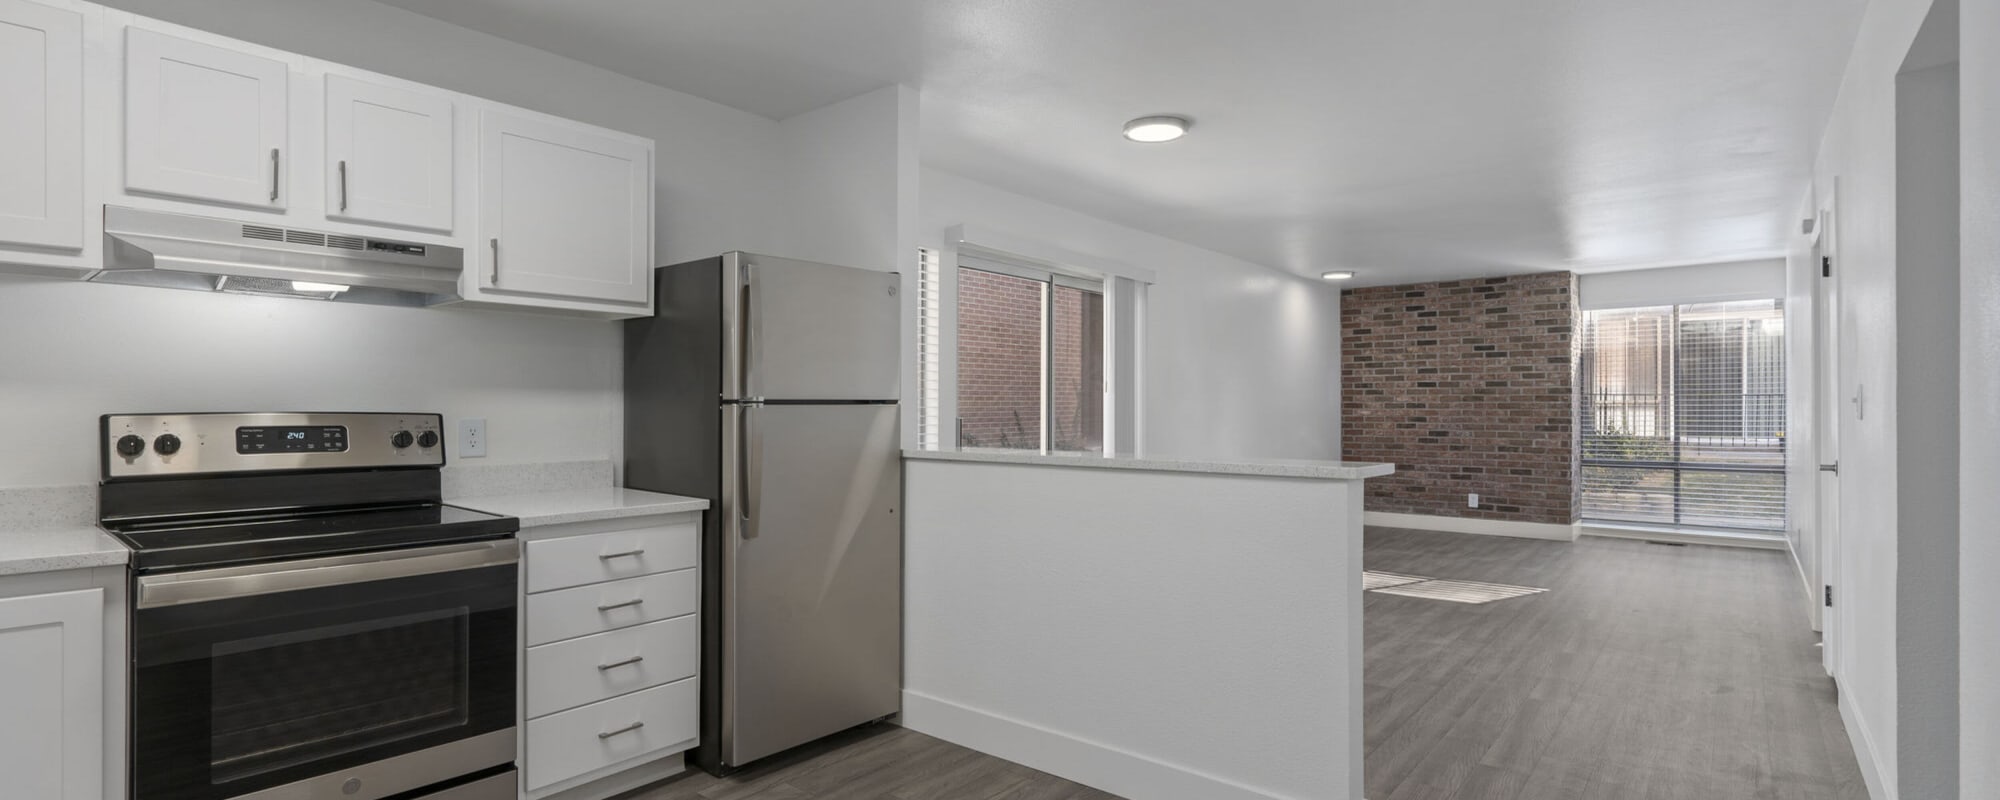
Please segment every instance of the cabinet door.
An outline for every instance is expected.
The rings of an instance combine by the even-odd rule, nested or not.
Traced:
[[[648,299],[651,264],[650,151],[642,145],[547,121],[523,118],[491,110],[482,113],[480,161],[480,236],[486,240],[481,252],[480,286],[492,290],[644,305]]]
[[[283,190],[283,152],[287,139],[288,66],[283,62],[131,27],[126,32],[126,188],[133,191],[259,208],[283,208],[287,203]]]
[[[0,244],[77,250],[83,247],[82,86],[82,18],[77,12],[18,0],[0,0],[0,108],[6,119],[0,122]]]
[[[326,176],[328,217],[449,232],[453,223],[453,105],[448,96],[382,86],[331,74],[326,79]]]
[[[103,589],[0,599],[0,776],[5,776],[5,796],[54,800],[99,800],[104,794],[102,705],[104,696]]]

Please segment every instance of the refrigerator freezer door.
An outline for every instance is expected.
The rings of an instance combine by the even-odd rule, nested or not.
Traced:
[[[850,268],[745,254],[738,258],[742,290],[740,342],[745,355],[742,370],[742,397],[775,400],[894,400],[899,396],[901,299],[899,274]]]
[[[849,405],[742,406],[735,445],[740,454],[741,510],[725,518],[723,637],[722,760],[737,766],[899,711],[901,674],[901,466],[896,405]]]

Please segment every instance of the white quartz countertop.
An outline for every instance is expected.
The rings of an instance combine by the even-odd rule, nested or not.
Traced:
[[[25,530],[0,530],[0,575],[33,573],[127,564],[130,552],[126,546],[94,526],[72,526]]]
[[[1337,480],[1354,480],[1387,475],[1394,472],[1394,464],[1358,462],[1278,459],[1242,459],[1176,456],[1105,456],[1089,453],[1047,454],[1031,451],[973,450],[904,450],[905,459],[1126,470],[1200,473]]]
[[[565,491],[448,498],[445,503],[484,512],[519,518],[522,528],[703,510],[709,507],[708,500],[618,487],[602,487]]]

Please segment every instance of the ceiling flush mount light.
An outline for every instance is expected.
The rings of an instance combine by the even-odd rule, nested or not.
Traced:
[[[1340,281],[1349,280],[1355,277],[1354,271],[1327,271],[1322,273],[1320,277],[1324,280],[1331,281]]]
[[[1137,118],[1127,123],[1124,128],[1124,136],[1131,141],[1146,143],[1156,143],[1172,141],[1185,135],[1191,125],[1191,121],[1183,117],[1166,115]]]

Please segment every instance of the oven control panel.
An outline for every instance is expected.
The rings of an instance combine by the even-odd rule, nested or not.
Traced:
[[[228,413],[107,415],[102,418],[101,446],[105,479],[235,472],[398,467],[441,467],[445,462],[442,416],[435,413]]]
[[[321,452],[344,452],[347,448],[347,427],[338,425],[320,426],[246,426],[236,428],[236,449],[239,454]]]

